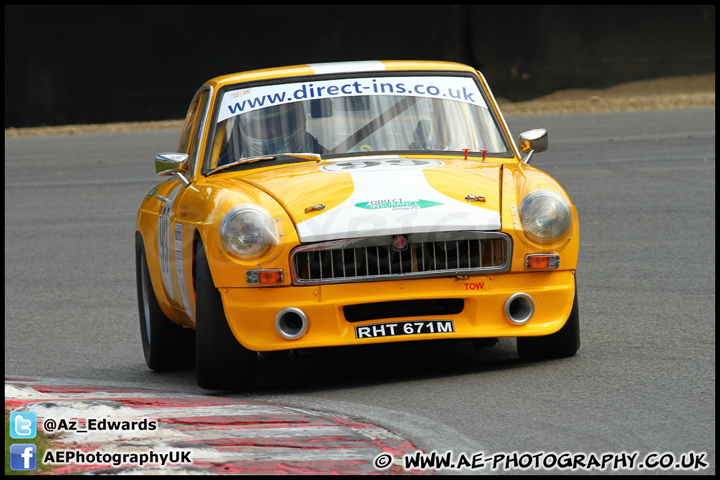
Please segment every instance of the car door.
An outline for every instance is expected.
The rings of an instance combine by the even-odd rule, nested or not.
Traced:
[[[208,111],[208,102],[211,92],[207,87],[198,91],[190,106],[178,147],[176,152],[188,154],[188,164],[181,174],[188,180],[189,186],[179,178],[174,178],[167,183],[168,193],[158,219],[158,248],[163,284],[169,302],[179,316],[184,319],[186,324],[194,325],[195,305],[192,272],[193,242],[196,222],[188,216],[188,206],[184,199],[188,193],[194,190],[193,183],[201,149],[200,147],[203,141],[203,129]]]

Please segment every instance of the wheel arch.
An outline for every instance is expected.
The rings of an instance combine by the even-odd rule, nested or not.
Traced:
[[[163,279],[159,275],[160,270],[157,255],[148,255],[148,249],[146,245],[146,238],[140,230],[136,230],[135,240],[136,262],[136,275],[139,270],[139,259],[140,251],[139,247],[141,246],[145,256],[145,261],[147,265],[150,283],[153,291],[160,307],[164,315],[168,317],[173,323],[180,325],[175,316],[174,311],[168,302],[167,294],[162,286]]]

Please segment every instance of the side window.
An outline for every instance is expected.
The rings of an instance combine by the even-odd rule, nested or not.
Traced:
[[[189,172],[194,173],[197,160],[197,155],[199,147],[199,140],[201,126],[202,126],[209,93],[209,89],[203,89],[194,98],[189,108],[179,143],[177,149],[177,153],[184,153],[189,155]]]

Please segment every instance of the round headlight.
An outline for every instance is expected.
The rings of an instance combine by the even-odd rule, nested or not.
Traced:
[[[233,207],[226,215],[221,224],[221,240],[227,252],[239,257],[256,257],[265,253],[274,245],[278,243],[278,235],[271,218],[267,211],[255,205],[248,204]]]
[[[563,197],[551,190],[539,190],[526,195],[523,199],[520,206],[520,215],[522,224],[527,236],[535,240],[547,241],[556,239],[565,233],[571,224],[571,212],[568,204]]]

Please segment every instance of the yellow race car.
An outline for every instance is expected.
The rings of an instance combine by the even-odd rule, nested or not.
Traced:
[[[551,176],[528,164],[533,154],[548,149],[547,131],[540,129],[522,133],[516,145],[482,74],[469,66],[443,62],[373,61],[303,65],[239,73],[211,79],[200,88],[191,103],[176,152],[155,155],[156,172],[169,178],[149,192],[139,208],[136,225],[136,264],[141,334],[146,362],[151,369],[164,370],[196,365],[198,385],[208,389],[243,389],[254,383],[258,352],[436,339],[472,339],[490,344],[499,337],[516,337],[520,357],[530,359],[574,356],[580,345],[576,280],[579,232],[576,209],[564,190]]]

